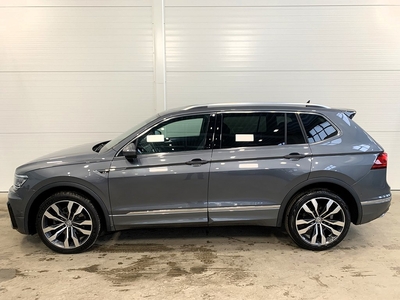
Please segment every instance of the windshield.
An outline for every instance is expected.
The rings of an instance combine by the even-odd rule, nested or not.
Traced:
[[[134,132],[154,120],[159,116],[157,114],[156,116],[152,116],[152,117],[141,122],[115,138],[110,141],[105,145],[101,149],[99,153],[103,153],[107,151],[112,148],[123,140]]]

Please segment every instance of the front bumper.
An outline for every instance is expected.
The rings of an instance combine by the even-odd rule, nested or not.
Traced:
[[[380,197],[379,198],[361,202],[362,208],[362,218],[360,224],[363,224],[371,221],[375,219],[380,217],[388,211],[391,204],[391,198],[392,200],[391,194],[387,194]]]
[[[12,228],[17,230],[18,231],[23,234],[28,234],[28,233],[25,222],[25,210],[26,206],[25,201],[24,201],[16,194],[14,189],[12,188],[11,187],[8,193],[8,200],[7,204],[8,210],[10,216]]]

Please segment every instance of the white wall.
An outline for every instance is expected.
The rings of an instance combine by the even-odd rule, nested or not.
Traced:
[[[0,5],[0,157],[1,168],[0,175],[0,191],[8,190],[12,183],[14,170],[19,165],[47,153],[86,142],[105,140],[113,137],[156,112],[153,94],[153,37],[151,1],[25,1],[1,0]]]
[[[389,154],[389,182],[393,188],[400,189],[400,175],[396,168],[400,163],[400,155],[396,151],[400,145],[400,8],[399,0],[339,0],[335,1],[307,0],[298,1],[292,0],[165,0],[165,40],[159,37],[162,22],[157,21],[161,13],[152,8],[163,4],[163,0],[68,0],[1,0],[0,5],[0,162],[0,191],[6,191],[11,184],[15,167],[29,160],[49,152],[89,141],[106,139],[112,137],[164,107],[164,94],[167,108],[199,103],[228,102],[312,102],[335,107],[348,107],[358,110],[355,120],[384,146]],[[165,50],[165,55],[153,51]]]

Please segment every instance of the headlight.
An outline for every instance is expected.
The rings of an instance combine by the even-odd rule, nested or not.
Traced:
[[[28,176],[24,175],[19,175],[15,174],[14,181],[14,185],[15,189],[19,189],[26,181],[28,178]]]

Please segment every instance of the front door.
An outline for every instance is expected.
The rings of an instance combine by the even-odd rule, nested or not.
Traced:
[[[201,224],[207,222],[207,201],[208,183],[211,155],[211,136],[213,128],[210,124],[211,115],[203,114],[174,118],[156,125],[134,141],[138,154],[136,158],[129,161],[123,156],[116,156],[110,169],[109,178],[109,187],[113,218],[117,230],[131,227],[135,225],[151,225],[183,223]]]

